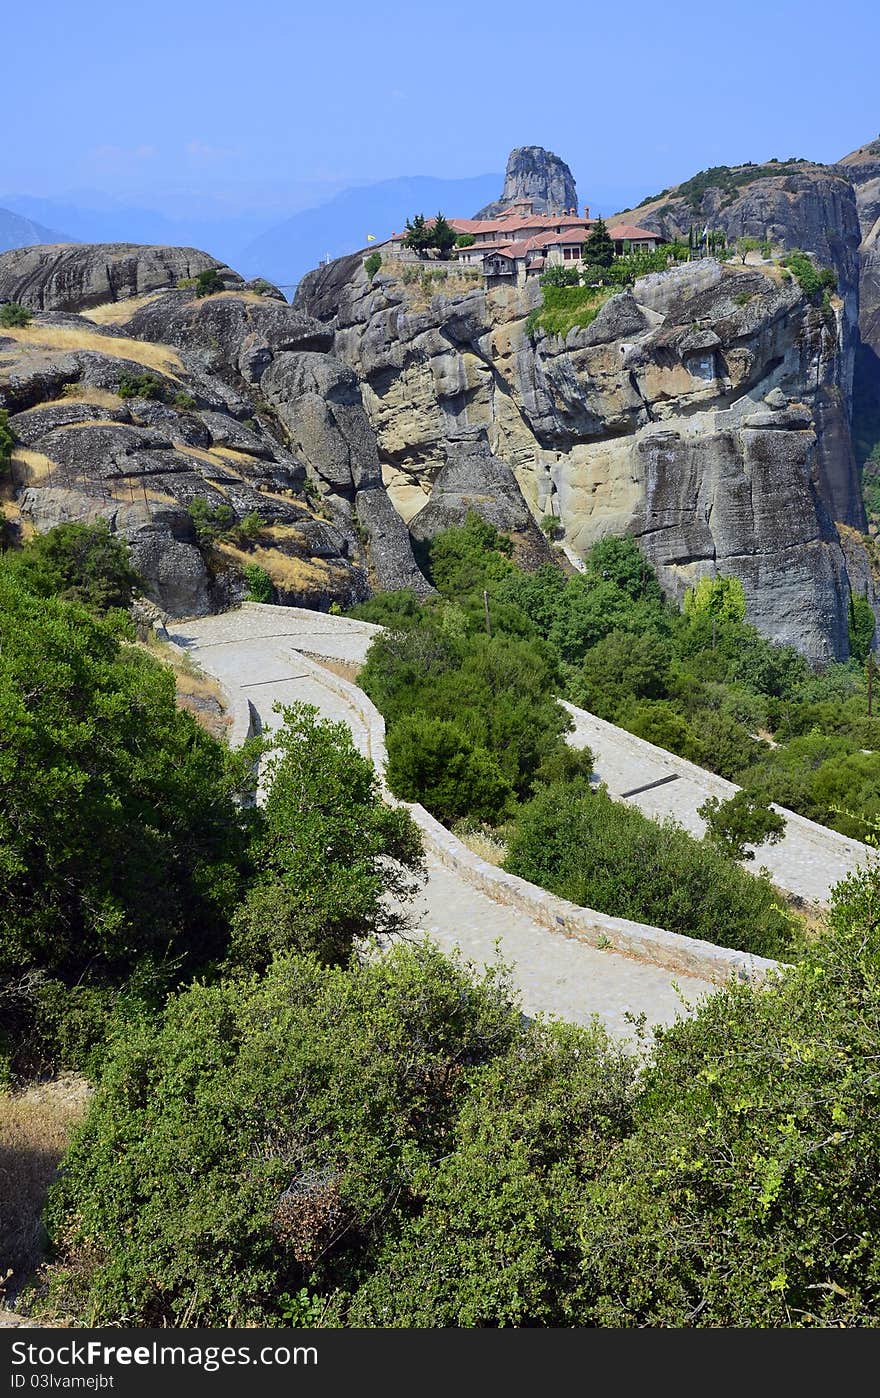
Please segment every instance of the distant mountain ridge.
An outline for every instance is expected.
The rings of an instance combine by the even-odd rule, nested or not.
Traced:
[[[75,240],[65,234],[6,208],[0,207],[0,252],[34,244],[45,244],[71,242]]]
[[[247,244],[236,261],[246,276],[262,276],[278,284],[290,287],[324,258],[335,259],[365,246],[371,234],[379,243],[404,227],[406,219],[421,211],[429,216],[440,210],[449,215],[470,211],[495,194],[502,176],[497,173],[463,179],[440,179],[428,176],[401,177],[371,185],[344,190],[326,203],[290,217]]]

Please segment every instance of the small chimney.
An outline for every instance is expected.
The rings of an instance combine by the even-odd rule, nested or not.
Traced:
[[[584,205],[584,211],[583,216],[585,220],[590,220],[590,210],[588,205]]]

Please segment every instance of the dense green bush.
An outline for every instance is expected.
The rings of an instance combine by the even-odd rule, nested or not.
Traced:
[[[127,608],[142,588],[142,580],[131,564],[127,545],[117,536],[112,534],[106,521],[101,520],[91,524],[73,522],[61,524],[33,538],[19,551],[6,557],[5,565],[29,591],[40,597],[56,596],[80,603],[99,613],[116,608]]]
[[[145,372],[137,375],[131,374],[125,374],[121,377],[116,391],[122,399],[139,398],[164,402],[169,399],[169,389],[165,382],[155,374]]]
[[[467,815],[481,822],[498,823],[510,807],[513,791],[492,755],[483,747],[478,746],[456,723],[416,713],[396,723],[388,735],[387,745],[388,753],[387,778],[391,790],[402,799],[421,802],[440,820],[450,824]]]
[[[741,870],[734,862],[671,822],[661,823],[650,820],[637,809],[612,800],[602,791],[592,792],[583,781],[544,788],[521,812],[509,837],[506,869],[577,904],[616,916],[660,926],[693,937],[769,957],[787,957],[796,950],[795,924],[767,882]]]
[[[88,1120],[72,1146],[46,1216],[58,1254],[47,1274],[47,1307],[85,1323],[164,1325],[293,1324],[398,1327],[854,1327],[880,1324],[880,1141],[876,1125],[876,1061],[880,1039],[880,877],[875,869],[845,882],[835,894],[831,933],[814,942],[798,965],[763,986],[731,982],[630,1059],[597,1029],[522,1020],[502,978],[478,980],[425,946],[346,968],[326,968],[307,958],[280,958],[263,979],[196,986],[172,999],[163,1018],[138,1017],[117,1038]]]
[[[236,963],[261,970],[278,951],[313,952],[325,962],[345,962],[357,938],[389,934],[402,926],[401,903],[415,891],[423,867],[420,835],[406,811],[382,803],[374,765],[358,753],[346,724],[321,721],[313,707],[298,704],[283,710],[284,724],[273,737],[264,760],[266,796],[251,852],[252,879],[245,899],[233,917],[231,955]]]
[[[117,1041],[88,1121],[73,1146],[48,1211],[48,1226],[62,1252],[49,1299],[99,1323],[123,1316],[147,1325],[276,1324],[300,1289],[329,1296],[370,1269],[372,1255],[392,1222],[412,1210],[422,1181],[449,1148],[456,1116],[482,1066],[502,1054],[523,1034],[516,1008],[495,976],[476,982],[432,949],[399,949],[373,962],[335,970],[307,958],[278,959],[264,979],[195,987],[172,1001],[160,1023],[137,1021]]]
[[[234,774],[224,750],[175,705],[174,676],[141,649],[124,643],[116,632],[80,605],[31,593],[8,567],[0,567],[0,834],[0,973],[10,975],[36,969],[73,978],[100,967],[110,979],[124,977],[144,958],[200,960],[222,948],[226,912],[239,887],[242,850],[240,824],[233,800]]]
[[[195,496],[189,503],[188,510],[199,544],[207,548],[219,539],[230,532],[234,525],[236,517],[233,508],[223,500],[212,506],[203,496]]]
[[[32,312],[19,302],[9,301],[0,306],[0,328],[26,327],[32,321]]]
[[[256,564],[249,564],[244,567],[244,575],[247,586],[247,600],[260,603],[272,603],[275,598],[275,588],[269,575],[262,567]]]
[[[224,282],[217,269],[212,267],[204,270],[195,277],[195,293],[197,298],[201,298],[221,292],[225,290]]]
[[[381,255],[377,250],[368,255],[364,262],[364,266],[365,272],[370,282],[371,282],[381,266]]]
[[[588,1315],[593,1324],[632,1327],[876,1327],[880,1322],[880,1163],[874,1064],[880,1043],[880,1002],[876,988],[880,959],[880,882],[875,871],[837,887],[831,934],[820,938],[797,968],[763,991],[730,984],[696,1015],[661,1036],[640,1088],[633,1133],[585,1197],[582,1228],[584,1278],[594,1299]]]

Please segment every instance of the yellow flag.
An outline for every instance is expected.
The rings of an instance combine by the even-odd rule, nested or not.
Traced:
[[[367,242],[370,242],[375,241],[375,235],[369,234],[367,234],[366,237]]]

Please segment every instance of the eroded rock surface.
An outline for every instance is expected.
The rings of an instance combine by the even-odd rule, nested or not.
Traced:
[[[581,555],[604,533],[629,531],[640,539],[668,592],[678,598],[701,575],[722,572],[742,579],[752,620],[773,639],[794,644],[817,663],[847,654],[848,578],[834,520],[865,526],[848,429],[846,296],[823,308],[805,297],[796,281],[771,268],[740,267],[707,259],[643,279],[607,301],[591,325],[561,337],[527,331],[526,318],[540,300],[540,286],[456,286],[430,298],[387,263],[370,283],[358,261],[319,269],[300,284],[296,307],[334,328],[334,352],[358,379],[388,494],[416,537],[425,537],[460,516],[465,500],[494,523],[508,511],[557,516],[568,548]],[[485,459],[459,460],[463,444],[485,440]]]

